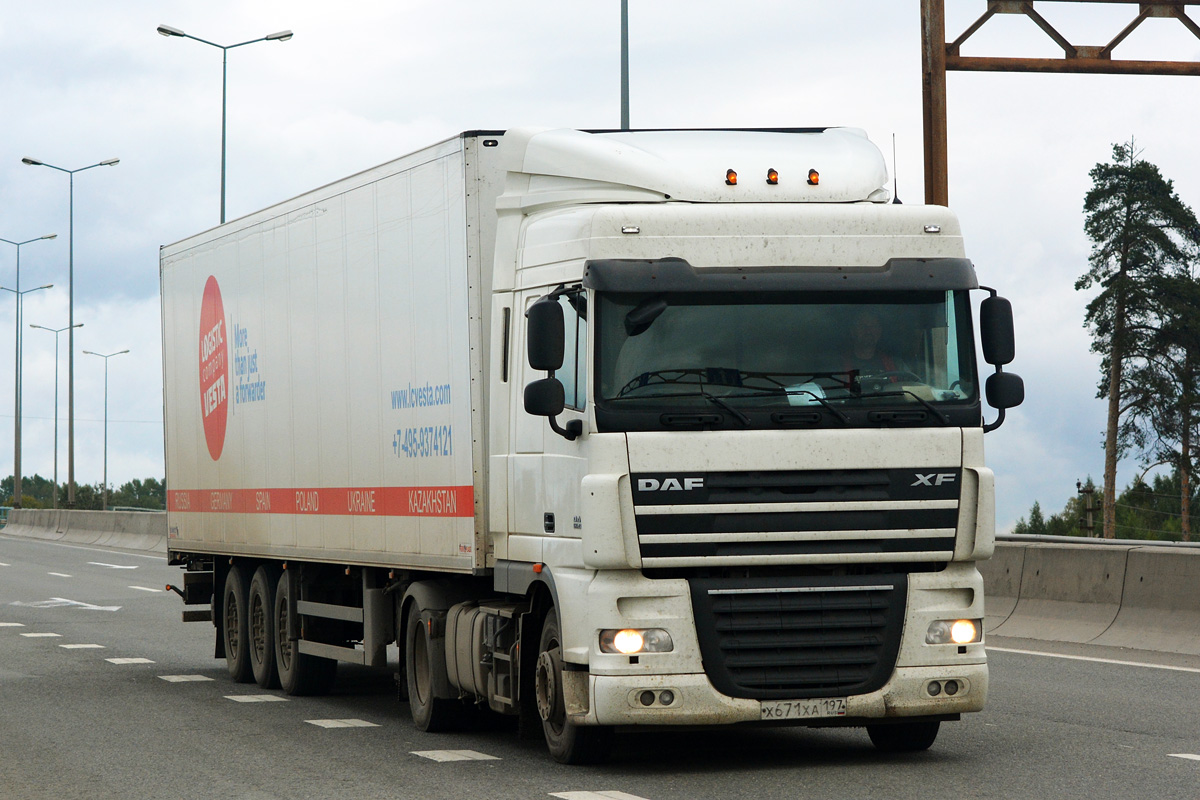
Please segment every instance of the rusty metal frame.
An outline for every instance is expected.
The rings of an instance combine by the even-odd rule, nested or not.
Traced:
[[[954,41],[946,42],[944,0],[921,0],[923,112],[926,204],[948,205],[948,170],[946,114],[946,74],[947,70],[1062,73],[1167,75],[1200,76],[1200,62],[1122,60],[1113,58],[1114,50],[1145,20],[1154,17],[1175,19],[1200,40],[1200,26],[1187,13],[1186,6],[1200,6],[1200,0],[1048,0],[986,0],[986,11]],[[1034,58],[962,56],[960,50],[963,44],[997,14],[1019,14],[1028,17],[1063,50],[1063,58]],[[1137,5],[1138,15],[1104,46],[1074,46],[1033,8],[1037,2],[1045,3],[1114,4]]]

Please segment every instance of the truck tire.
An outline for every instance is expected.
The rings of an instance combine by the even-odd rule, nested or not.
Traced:
[[[285,573],[280,575],[274,595],[273,632],[274,658],[281,687],[289,696],[311,696],[328,694],[335,685],[338,661],[300,653],[296,643],[288,639],[289,590],[288,577]]]
[[[873,744],[879,751],[887,753],[900,753],[924,751],[930,748],[938,735],[941,722],[935,721],[867,725],[867,732]]]
[[[440,732],[458,730],[464,726],[467,715],[467,706],[457,699],[436,697],[436,687],[440,682],[437,677],[437,670],[444,670],[444,660],[436,658],[435,645],[426,626],[421,619],[421,613],[415,606],[407,613],[405,645],[405,669],[408,699],[414,723],[419,729],[428,732]]]
[[[563,693],[563,662],[560,630],[556,611],[551,608],[544,621],[539,644],[537,665],[535,675],[535,698],[547,746],[552,757],[558,762],[568,764],[592,764],[601,762],[608,757],[612,742],[612,728],[600,726],[579,726],[568,722]]]
[[[234,682],[247,683],[253,680],[249,655],[248,604],[248,594],[247,583],[242,565],[232,565],[227,574],[223,591],[222,612],[225,656],[230,677]]]
[[[264,564],[257,569],[248,589],[247,617],[249,622],[248,653],[255,682],[264,689],[276,689],[280,687],[275,655],[275,591],[279,581],[277,568],[270,564]]]

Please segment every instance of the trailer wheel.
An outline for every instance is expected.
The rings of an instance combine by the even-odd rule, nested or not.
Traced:
[[[460,700],[436,697],[437,670],[444,670],[444,662],[436,657],[435,647],[426,624],[421,620],[421,612],[414,606],[407,615],[405,645],[405,669],[409,706],[415,725],[421,730],[429,732],[441,732],[455,730],[463,727],[467,714],[467,708]]]
[[[249,623],[248,652],[254,679],[259,686],[265,689],[276,689],[280,686],[275,657],[275,593],[278,582],[278,569],[273,565],[263,564],[255,573],[248,590],[247,618]]]
[[[229,570],[226,577],[222,601],[224,646],[228,671],[232,680],[239,683],[249,683],[253,678],[249,654],[248,606],[248,591],[243,569],[240,565],[232,565]]]
[[[612,745],[612,731],[609,727],[575,725],[567,719],[563,690],[563,663],[561,637],[556,611],[551,609],[544,621],[540,639],[535,677],[535,698],[547,746],[553,758],[560,763],[573,764],[591,764],[606,760]]]
[[[900,753],[924,751],[930,748],[938,735],[940,722],[936,721],[928,722],[916,722],[885,724],[867,726],[867,731],[872,743],[879,751],[887,753]]]
[[[273,603],[273,654],[281,687],[288,695],[295,696],[326,695],[331,691],[336,681],[338,661],[300,653],[296,643],[288,639],[289,591],[287,573],[279,577]]]

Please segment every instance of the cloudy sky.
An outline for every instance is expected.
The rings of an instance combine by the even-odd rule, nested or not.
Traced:
[[[222,53],[211,46],[155,33],[161,23],[225,45],[291,28],[294,40],[249,45],[229,51],[227,216],[231,219],[466,130],[527,125],[593,128],[619,125],[619,2],[416,0],[281,1],[47,0],[7,6],[0,20],[0,238],[17,241],[58,233],[21,249],[21,289],[53,282],[55,287],[26,295],[23,321],[57,329],[67,325],[68,176],[20,162],[25,155],[72,170],[117,156],[121,163],[75,175],[75,318],[86,326],[76,332],[76,480],[95,484],[103,475],[103,361],[78,351],[132,351],[109,361],[109,483],[163,475],[158,248],[218,223]],[[1090,168],[1131,136],[1192,206],[1200,205],[1200,174],[1195,123],[1200,78],[955,74],[949,76],[950,197],[982,280],[1013,299],[1018,331],[1016,371],[1026,379],[1027,400],[988,441],[988,459],[998,475],[997,524],[1005,529],[1035,501],[1057,510],[1080,478],[1101,476],[1104,404],[1094,397],[1099,372],[1081,321],[1087,298],[1072,289],[1089,255],[1081,210]],[[631,114],[633,127],[726,127],[850,125],[864,128],[889,156],[895,135],[900,199],[918,203],[923,196],[918,0],[747,0],[631,0]],[[28,328],[24,348],[23,474],[53,474],[55,336]],[[1043,3],[1037,8],[1076,44],[1106,44],[1134,15],[1136,6]],[[963,54],[1056,57],[1062,52],[1023,16],[996,17],[971,39]],[[1200,42],[1175,20],[1151,20],[1116,51],[1121,59],[1200,60]],[[11,472],[14,296],[0,295],[0,475]],[[947,38],[956,38],[985,8],[984,0],[947,0]],[[66,480],[66,338],[62,335],[59,475]],[[14,288],[15,248],[0,244],[0,285]],[[1133,459],[1122,464],[1121,486],[1138,472]]]

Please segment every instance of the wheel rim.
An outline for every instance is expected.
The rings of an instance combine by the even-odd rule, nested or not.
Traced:
[[[251,644],[254,658],[259,663],[264,663],[266,650],[268,645],[266,633],[267,625],[267,618],[261,595],[255,592],[250,599]]]
[[[422,704],[427,702],[431,694],[431,673],[428,654],[428,645],[423,624],[418,620],[418,630],[414,636],[413,651],[414,686],[417,700]]]
[[[557,641],[553,641],[550,648],[539,655],[535,676],[535,696],[540,718],[556,733],[561,732],[565,723],[565,712],[563,707],[561,685],[561,650]]]
[[[225,618],[226,650],[229,657],[236,659],[239,653],[240,629],[238,617],[238,603],[236,593],[230,591],[225,598]]]
[[[278,602],[278,612],[276,620],[276,637],[278,644],[278,665],[280,669],[286,671],[291,669],[292,661],[292,646],[287,637],[287,602],[285,597]]]

